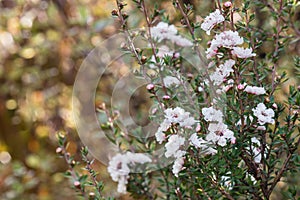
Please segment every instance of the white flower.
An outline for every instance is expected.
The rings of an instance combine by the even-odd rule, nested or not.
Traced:
[[[175,35],[177,34],[177,30],[174,25],[168,25],[168,24],[164,22],[160,22],[155,26],[150,28],[151,35],[153,38],[158,40],[158,42],[160,42],[165,39],[168,39],[169,37],[170,36]]]
[[[223,113],[219,110],[214,109],[213,107],[208,107],[210,108],[202,108],[202,113],[204,116],[204,120],[206,120],[208,122],[215,121],[219,122],[222,121],[223,115]]]
[[[215,36],[215,37],[211,42],[210,47],[206,50],[207,58],[209,59],[218,54],[218,48],[223,47],[231,49],[237,45],[243,44],[243,38],[239,36],[238,32],[229,30],[230,31],[225,31]]]
[[[178,156],[177,153],[178,150],[179,152],[180,146],[182,146],[184,144],[185,140],[186,139],[178,135],[171,135],[168,139],[168,141],[165,146],[166,150],[165,155],[167,158],[172,156],[174,157]]]
[[[193,46],[193,43],[189,40],[188,39],[183,37],[179,35],[173,35],[175,36],[171,36],[170,39],[173,43],[177,44],[178,46],[185,47]]]
[[[168,130],[170,127],[171,123],[165,120],[164,119],[163,124],[162,122],[156,133],[155,134],[157,142],[159,142],[160,145],[164,140],[165,142],[166,137],[164,132]]]
[[[167,88],[170,88],[173,84],[176,88],[180,83],[180,81],[175,77],[170,76],[166,76],[163,80],[164,83]]]
[[[260,95],[265,94],[266,92],[264,88],[264,87],[249,86],[245,86],[247,87],[243,90],[246,92],[251,94]]]
[[[229,30],[230,31],[226,31],[219,33],[221,34],[216,35],[215,40],[216,40],[218,45],[221,46],[228,48],[233,48],[234,46],[243,44],[243,38],[239,36],[238,32]]]
[[[198,133],[194,133],[189,139],[191,145],[195,146],[196,147],[202,149],[204,154],[212,154],[212,155],[216,153],[217,153],[217,151],[209,146],[207,141],[203,139],[198,137],[197,134]]]
[[[233,188],[233,182],[231,181],[231,177],[226,175],[227,176],[221,176],[221,179],[224,186],[228,188],[228,190],[232,190]],[[232,173],[227,173],[229,175]]]
[[[261,149],[260,151],[261,144],[259,140],[255,137],[251,138],[251,144],[252,142],[251,148],[253,152],[254,156],[254,160],[256,163],[260,163],[261,161],[262,156],[261,153]],[[249,147],[248,150],[250,149]]]
[[[165,113],[165,119],[170,123],[180,123],[178,124],[182,127],[189,128],[196,123],[196,120],[192,117],[190,117],[190,113],[189,112],[185,112],[184,109],[180,108],[181,107],[177,107],[173,109],[171,108],[169,108],[164,111]]]
[[[236,138],[234,137],[234,133],[226,127],[228,126],[221,122],[218,123],[210,123],[208,128],[209,132],[210,133],[206,136],[206,140],[209,141],[213,142],[211,143],[216,143],[221,146],[225,146],[228,138],[229,139],[230,139],[232,143],[235,143]]]
[[[201,28],[205,31],[206,31],[207,36],[208,35],[210,35],[210,32],[213,27],[218,24],[224,21],[225,19],[223,15],[221,13],[219,9],[216,9],[215,11],[211,13],[205,18],[203,23],[201,24]]]
[[[151,36],[159,42],[166,39],[171,41],[179,46],[185,47],[192,46],[193,44],[191,41],[179,35],[177,35],[178,32],[175,26],[173,25],[168,25],[168,24],[164,22],[160,22],[155,26],[150,28]]]
[[[252,48],[248,48],[244,49],[243,47],[233,47],[233,50],[230,52],[234,55],[235,55],[240,58],[247,58],[252,57],[257,55],[254,53],[252,53]]]
[[[184,161],[185,158],[183,157],[180,157],[176,158],[176,159],[173,165],[172,170],[173,174],[177,177],[178,177],[178,173],[183,169]]]
[[[255,109],[252,109],[254,116],[256,116],[258,118],[258,122],[260,125],[264,125],[265,123],[274,124],[275,122],[273,118],[275,115],[274,111],[271,108],[267,109],[265,105],[263,103],[259,103]]]
[[[143,164],[147,162],[151,162],[151,159],[147,156],[141,153],[134,153],[128,152],[125,154],[116,154],[109,162],[108,168],[107,169],[111,176],[113,181],[119,182],[118,183],[118,187],[117,191],[120,193],[126,193],[126,185],[128,182],[129,175],[130,171],[129,164],[134,165],[138,163]]]
[[[232,71],[233,72],[235,71],[231,68],[235,65],[235,61],[231,59],[228,60],[226,60],[223,65],[222,63],[218,68],[218,72],[219,70],[220,72],[224,77],[228,77]]]
[[[234,60],[230,59],[226,61],[225,62],[225,63],[220,65],[212,75],[210,75],[210,79],[213,83],[214,81],[214,85],[220,85],[225,79],[227,77],[231,74],[230,73],[234,71],[232,68],[234,66],[235,62]]]

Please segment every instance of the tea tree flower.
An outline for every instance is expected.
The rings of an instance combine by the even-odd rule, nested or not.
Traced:
[[[141,153],[134,153],[128,152],[124,154],[116,154],[109,162],[108,168],[107,168],[112,178],[112,180],[118,182],[118,187],[117,191],[120,193],[126,193],[126,185],[128,182],[129,175],[130,171],[130,165],[143,164],[147,162],[151,162],[152,160],[148,157],[145,155]]]
[[[189,139],[191,145],[201,149],[202,151],[202,153],[207,154],[212,154],[212,155],[217,153],[217,150],[216,150],[209,146],[208,141],[207,141],[203,139],[198,137],[197,134],[198,133],[194,133]]]
[[[225,146],[226,144],[227,139],[230,139],[232,143],[235,143],[236,138],[234,137],[234,133],[230,130],[229,130],[225,124],[221,122],[222,123],[218,122],[220,123],[210,123],[209,128],[208,126],[209,133],[206,137],[206,138],[207,141],[211,141],[212,143],[216,143],[221,146]]]
[[[252,109],[254,116],[256,116],[260,125],[263,125],[267,123],[272,124],[276,123],[275,122],[273,118],[275,115],[275,114],[273,110],[274,109],[268,108],[268,110],[264,103],[259,103],[255,109]]]
[[[243,90],[246,92],[251,94],[260,95],[265,94],[266,92],[264,88],[265,87],[250,86],[245,86],[247,87]]]
[[[215,121],[219,122],[222,121],[223,115],[223,113],[219,110],[214,109],[213,107],[208,107],[210,108],[202,108],[202,113],[204,116],[204,120],[208,122]]]
[[[215,10],[215,11],[211,13],[205,18],[203,23],[201,24],[201,28],[205,31],[206,31],[207,36],[208,35],[210,35],[210,32],[213,27],[218,24],[224,21],[225,19],[223,15],[222,15],[220,10],[218,9]]]
[[[247,58],[251,57],[256,56],[256,54],[251,52],[253,51],[252,48],[246,48],[246,49],[242,47],[233,47],[233,51],[232,49],[231,53],[239,58]]]
[[[165,155],[167,158],[172,156],[176,157],[176,154],[180,147],[181,146],[184,144],[185,140],[186,139],[178,135],[171,135],[168,140],[168,141],[165,146],[166,150]]]
[[[164,22],[160,22],[155,26],[150,28],[151,36],[159,42],[161,42],[164,40],[169,40],[179,46],[185,47],[192,46],[193,44],[191,41],[177,34],[179,33],[174,25],[168,25],[168,24]]]
[[[172,86],[173,86],[177,87],[180,83],[180,81],[175,77],[170,76],[166,76],[163,80],[166,87],[169,88]]]

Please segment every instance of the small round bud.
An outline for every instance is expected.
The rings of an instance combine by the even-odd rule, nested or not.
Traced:
[[[177,53],[174,53],[173,57],[175,58],[179,58],[180,57],[180,53],[179,52],[175,52]]]
[[[76,188],[80,189],[81,187],[81,185],[79,181],[75,181],[73,184]]]
[[[146,56],[142,56],[141,59],[142,64],[146,63],[147,59],[147,57]]]
[[[163,98],[163,100],[168,101],[166,100],[170,100],[170,96],[168,95],[164,95]]]
[[[89,195],[89,199],[91,199],[91,200],[95,198],[95,193],[94,192],[90,192]]]
[[[181,19],[180,21],[182,25],[186,25],[186,23],[185,19]]]
[[[298,91],[300,91],[300,84],[297,88]]]
[[[223,5],[224,7],[225,8],[229,8],[233,5],[232,4],[230,1],[226,1],[226,3],[225,1]]]
[[[269,103],[270,102],[270,98],[268,97],[266,97],[265,100],[266,103]]]
[[[76,161],[74,160],[72,160],[70,164],[72,168],[73,167],[76,165]]]
[[[137,53],[141,53],[141,49],[140,48],[136,48],[135,50]]]
[[[155,87],[154,84],[148,84],[146,87],[146,88],[148,91],[152,91],[154,88]]]
[[[273,103],[272,106],[274,109],[277,109],[278,107],[276,103]]]
[[[115,9],[114,8],[111,12],[112,16],[118,16],[118,11]]]
[[[125,11],[123,14],[122,12],[122,16],[124,19],[128,18],[128,15]]]
[[[56,153],[58,154],[62,154],[63,150],[61,147],[57,147],[59,148],[56,148]]]
[[[193,74],[189,73],[188,72],[187,77],[188,81],[190,82],[193,78],[194,77]]]

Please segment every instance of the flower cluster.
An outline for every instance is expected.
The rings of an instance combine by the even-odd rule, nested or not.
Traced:
[[[177,108],[169,108],[164,111],[165,115],[164,116],[165,118],[163,122],[162,122],[155,135],[158,142],[161,143],[167,139],[167,143],[165,145],[166,150],[165,155],[167,158],[171,157],[175,158],[172,171],[175,176],[178,176],[178,174],[183,168],[184,161],[186,152],[186,151],[181,149],[185,146],[183,146],[185,143],[185,137],[179,134],[183,134],[179,131],[178,131],[174,133],[174,128],[171,135],[167,136],[166,133],[170,128],[179,126],[180,127],[186,129],[192,129],[192,126],[197,122],[194,118],[190,116],[190,113],[179,107],[175,107]]]
[[[209,59],[216,55],[220,56],[220,57],[224,56],[220,53],[218,53],[218,49],[222,47],[227,48],[232,50],[231,53],[239,58],[248,58],[256,55],[257,54],[253,53],[251,48],[245,48],[236,46],[238,45],[242,45],[244,42],[243,38],[239,36],[238,32],[230,30],[219,33],[219,34],[216,35],[214,39],[211,41],[210,46],[206,51],[207,57]],[[201,24],[201,28],[209,35],[211,30],[215,25],[224,21],[225,19],[220,10],[218,8],[217,10],[213,12],[205,18],[204,22]]]
[[[129,175],[130,171],[130,166],[133,166],[137,164],[142,164],[153,161],[150,158],[144,154],[140,153],[135,153],[127,152],[124,154],[116,154],[109,162],[108,171],[110,174],[112,178],[112,180],[118,182],[118,187],[117,191],[120,193],[126,193],[126,185],[128,182]]]
[[[222,15],[220,10],[218,8],[217,10],[213,12],[206,17],[204,21],[201,25],[201,28],[206,31],[207,34],[210,35],[210,32],[213,27],[218,24],[223,22],[225,19],[223,15]]]
[[[164,22],[160,22],[155,26],[150,28],[151,36],[159,42],[163,41],[164,40],[169,40],[173,43],[179,46],[184,47],[188,47],[193,45],[193,43],[189,40],[179,35],[178,36],[178,32],[174,25],[168,25],[168,24]]]
[[[202,111],[204,118],[207,122],[210,122],[208,129],[209,132],[206,136],[206,140],[214,144],[217,144],[224,147],[229,139],[231,143],[235,143],[236,137],[235,139],[234,133],[230,130],[228,129],[227,125],[223,123],[223,115],[221,111],[213,108],[214,107],[211,107],[207,108],[203,108]]]
[[[275,114],[273,110],[274,109],[268,108],[268,110],[264,103],[259,103],[255,109],[252,109],[254,116],[256,116],[260,125],[263,125],[267,123],[272,124],[276,123],[275,122],[273,118],[275,115]]]
[[[185,112],[184,109],[180,108],[181,107],[177,107],[175,108],[169,108],[164,111],[165,115],[165,118],[163,122],[162,122],[155,135],[156,136],[156,140],[161,144],[167,138],[165,132],[169,130],[169,127],[170,129],[172,125],[177,125],[177,124],[181,127],[190,129],[196,122],[194,118],[192,117],[190,117],[190,113],[189,112]]]

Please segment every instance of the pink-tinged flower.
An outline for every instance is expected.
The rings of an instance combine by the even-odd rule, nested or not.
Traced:
[[[234,55],[240,58],[247,58],[252,57],[257,55],[254,53],[252,53],[252,48],[246,48],[246,49],[242,47],[233,47],[233,50],[230,52]]]
[[[272,106],[274,109],[277,109],[278,107],[276,103],[273,103]]]
[[[247,84],[245,83],[244,84],[240,84],[236,87],[240,90],[243,90]]]
[[[226,31],[219,33],[221,34],[216,35],[215,40],[216,40],[219,47],[222,46],[228,48],[232,48],[238,45],[244,44],[243,43],[244,41],[242,37],[239,36],[238,32],[229,30],[230,31]]]
[[[222,15],[220,10],[218,9],[216,10],[208,15],[204,20],[205,21],[201,24],[201,28],[205,31],[206,31],[207,36],[208,35],[210,35],[210,32],[213,27],[218,24],[224,21],[225,19],[223,15]]]
[[[260,125],[263,125],[267,123],[272,124],[276,123],[275,122],[273,118],[275,115],[274,111],[271,108],[267,109],[267,108],[263,103],[259,103],[255,109],[252,109],[254,116],[256,116]]]
[[[251,86],[247,86],[244,90],[245,92],[256,95],[261,95],[266,93],[265,89],[264,88],[264,87]]]

